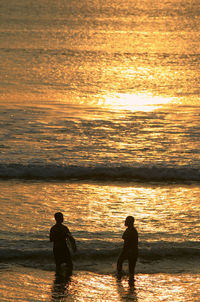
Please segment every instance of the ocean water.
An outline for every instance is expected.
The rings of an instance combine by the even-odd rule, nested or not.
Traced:
[[[200,98],[199,73],[200,53],[199,28],[200,6],[199,1],[133,1],[128,0],[70,1],[62,0],[8,1],[2,0],[0,6],[0,125],[0,203],[1,207],[0,254],[0,301],[176,301],[199,301],[200,201]],[[52,252],[52,246],[49,240],[49,231],[54,222],[53,214],[58,211],[63,211],[66,224],[77,241],[78,251],[73,256],[74,272],[70,280],[56,279]],[[125,229],[124,220],[127,215],[133,215],[139,235],[139,254],[134,285],[129,283],[126,263],[124,267],[125,274],[120,282],[116,277],[116,262],[123,243],[121,237]]]

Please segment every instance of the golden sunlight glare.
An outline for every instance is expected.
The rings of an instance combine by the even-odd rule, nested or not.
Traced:
[[[115,109],[119,109],[135,111],[139,110],[142,111],[152,111],[156,109],[162,105],[171,103],[175,100],[173,98],[161,96],[156,96],[149,94],[139,93],[141,94],[123,93],[118,93],[114,95],[103,96],[105,105],[110,106]]]

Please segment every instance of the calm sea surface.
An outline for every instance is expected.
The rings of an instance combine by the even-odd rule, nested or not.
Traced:
[[[9,1],[1,0],[0,7],[0,193],[1,216],[0,247],[1,301],[176,301],[198,301],[200,233],[199,213],[200,207],[200,78],[199,70],[200,56],[200,5],[198,0],[151,1],[61,0]],[[62,211],[67,225],[77,240],[78,252],[74,256],[75,271],[70,284],[58,287],[58,282],[54,278],[54,265],[52,257],[52,247],[48,240],[49,229],[54,223],[53,216],[56,211]],[[118,284],[115,277],[116,260],[122,246],[121,236],[124,230],[124,220],[127,215],[134,215],[139,235],[140,256],[137,264],[135,289],[128,288],[127,276]]]

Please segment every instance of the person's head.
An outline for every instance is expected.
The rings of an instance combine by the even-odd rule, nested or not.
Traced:
[[[56,221],[56,222],[61,223],[62,223],[64,219],[63,218],[63,214],[61,212],[57,212],[57,214],[56,212],[54,216]]]
[[[127,216],[125,220],[125,226],[129,227],[132,226],[133,226],[134,222],[134,217],[132,216]]]

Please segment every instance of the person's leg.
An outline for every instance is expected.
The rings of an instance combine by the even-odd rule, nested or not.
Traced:
[[[129,272],[130,275],[134,276],[135,272],[135,269],[137,258],[135,255],[129,255],[128,258]]]
[[[73,268],[73,263],[71,258],[71,254],[68,248],[67,249],[67,245],[63,251],[62,259],[62,263],[66,264],[65,265],[65,269],[68,274],[72,274]]]
[[[70,255],[69,254],[65,262],[67,267],[67,270],[71,271],[72,273],[73,269],[73,263]]]
[[[56,267],[56,274],[59,274],[61,270],[61,263],[59,261],[55,261]]]
[[[65,267],[65,270],[72,272],[73,268],[73,264],[71,259],[71,255],[67,247],[66,246],[62,246],[64,247],[54,248],[54,256],[56,267],[56,272],[61,272],[61,270]],[[64,263],[64,267],[63,266]]]
[[[122,273],[122,269],[123,263],[126,258],[126,256],[123,250],[119,256],[117,263],[117,270],[118,274],[121,274]]]
[[[61,263],[59,249],[55,248],[53,250],[55,264],[56,266],[56,273],[58,273],[59,272],[61,267]]]

